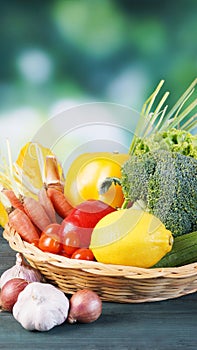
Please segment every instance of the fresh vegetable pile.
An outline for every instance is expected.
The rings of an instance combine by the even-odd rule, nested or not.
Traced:
[[[54,154],[43,146],[30,142],[21,150],[15,163],[11,161],[11,153],[8,146],[9,165],[1,171],[1,226],[8,224],[17,231],[23,240],[38,247],[41,251],[61,255],[68,259],[78,259],[111,264],[134,266],[146,268],[172,266],[178,266],[197,261],[197,137],[194,131],[197,124],[197,116],[196,111],[197,99],[188,103],[197,82],[196,78],[171,110],[167,114],[167,105],[164,105],[169,93],[164,94],[154,110],[153,105],[164,81],[162,81],[144,105],[140,117],[128,154],[121,154],[105,152],[81,154],[71,165],[65,176],[61,165]],[[27,285],[19,280],[15,282],[22,298],[14,300],[13,314],[23,325],[23,316],[20,312],[21,304],[26,304],[38,286],[38,299],[47,284],[39,281],[30,281]],[[67,316],[68,303],[65,299],[65,310],[63,319],[57,315],[58,325],[66,319],[74,321],[77,315]],[[25,324],[28,329],[37,329],[34,320],[28,319]],[[43,325],[41,331],[52,327]],[[21,279],[21,276],[16,274],[13,279]]]
[[[176,238],[197,230],[197,136],[192,133],[197,124],[195,111],[197,100],[189,101],[196,85],[196,78],[171,110],[167,113],[167,106],[165,102],[169,93],[165,93],[154,110],[153,106],[163,84],[162,80],[154,92],[144,104],[128,154],[123,154],[104,152],[82,154],[74,160],[65,177],[61,165],[51,151],[38,144],[29,143],[22,148],[15,163],[11,162],[11,153],[8,146],[8,154],[9,164],[2,174],[0,198],[10,226],[14,228],[24,240],[35,245],[43,251],[63,255],[69,258],[95,260],[101,262],[144,267],[151,267],[157,263],[168,253],[173,249],[173,243]]]
[[[56,287],[45,282],[38,271],[28,265],[20,254],[17,254],[16,259],[16,264],[2,274],[0,281],[1,288],[0,297],[0,306],[2,310],[12,313],[15,319],[27,330],[48,331],[54,327],[60,325],[66,321],[71,324],[78,322],[83,323],[90,323],[96,321],[100,316],[102,312],[102,302],[99,296],[93,291],[86,289],[79,290],[70,297],[68,297]]]

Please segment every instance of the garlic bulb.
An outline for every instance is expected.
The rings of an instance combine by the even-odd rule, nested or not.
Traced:
[[[30,330],[47,331],[54,327],[63,323],[67,318],[69,307],[69,301],[63,292],[58,289],[51,284],[36,282],[32,282],[19,294],[18,299],[13,308],[13,316],[25,329]]]
[[[16,262],[14,266],[3,272],[0,279],[0,288],[2,288],[5,283],[9,280],[15,278],[20,278],[24,279],[28,282],[38,282],[42,281],[43,278],[40,272],[26,263],[24,258],[22,254],[17,252],[16,257]]]

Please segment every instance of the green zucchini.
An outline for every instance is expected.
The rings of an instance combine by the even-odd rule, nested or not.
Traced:
[[[172,250],[168,253],[156,264],[152,267],[176,267],[181,266],[195,262],[197,262],[197,231],[189,233],[174,238],[174,242],[173,245]]]

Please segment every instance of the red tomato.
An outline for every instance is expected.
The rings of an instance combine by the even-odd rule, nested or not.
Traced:
[[[62,241],[63,253],[64,251],[67,255],[71,256],[76,250],[80,248],[80,241],[79,234],[75,231],[71,231],[73,230],[66,232],[63,238],[62,236]]]
[[[74,259],[85,260],[94,261],[95,259],[95,258],[92,252],[89,248],[81,248],[77,250],[72,254],[71,258]]]
[[[59,253],[61,249],[61,245],[60,240],[58,233],[59,233],[60,225],[58,224],[51,224],[46,227],[46,228],[42,233],[39,240],[38,244],[38,248],[42,250],[43,251],[49,252],[57,254]]]
[[[49,252],[57,254],[60,252],[61,245],[59,241],[49,236],[44,233],[42,233],[40,239],[39,238],[38,248],[42,250],[43,251]]]
[[[91,236],[93,229],[100,219],[101,219],[106,215],[116,210],[116,209],[103,202],[99,200],[87,200],[78,205],[77,207],[72,209],[71,211],[61,224],[60,235],[63,242],[63,240],[65,235],[70,231],[75,231],[79,235],[80,241],[80,247],[87,248],[89,247]]]

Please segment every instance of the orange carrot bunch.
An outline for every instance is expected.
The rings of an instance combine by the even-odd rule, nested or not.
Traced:
[[[8,224],[18,232],[22,239],[30,243],[34,243],[39,239],[41,234],[45,229],[47,227],[52,224],[56,224],[62,222],[73,208],[72,207],[67,200],[64,194],[64,187],[61,181],[57,161],[55,156],[47,156],[46,158],[45,179],[43,179],[43,186],[37,193],[38,197],[37,199],[23,195],[17,191],[16,195],[14,190],[2,188],[1,193],[1,200],[8,213]]]

